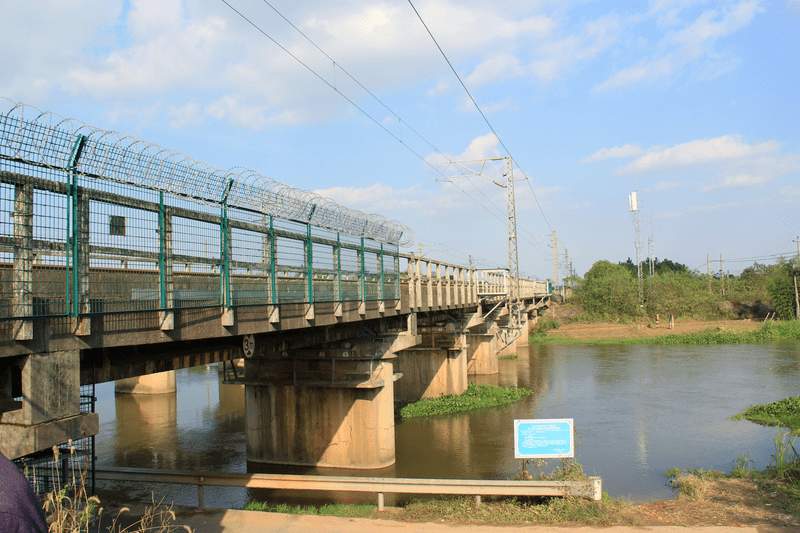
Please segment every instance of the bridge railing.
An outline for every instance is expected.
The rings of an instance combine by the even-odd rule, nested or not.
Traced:
[[[39,120],[30,121],[0,112],[0,338],[31,339],[34,319],[69,317],[77,320],[76,334],[89,334],[89,328],[80,328],[80,319],[102,314],[155,312],[167,318],[174,310],[211,307],[276,306],[289,303],[358,302],[362,312],[370,301],[399,308],[405,291],[409,294],[408,308],[414,310],[478,304],[480,287],[496,290],[501,278],[470,268],[399,253],[402,226],[388,222],[381,227],[377,216],[364,215],[359,236],[333,229],[339,224],[350,229],[359,214],[342,208],[339,216],[332,205],[314,203],[296,219],[279,218],[271,212],[300,213],[298,206],[279,207],[276,203],[301,201],[277,186],[267,190],[235,180],[243,175],[219,172],[208,166],[178,158],[174,152],[154,153],[154,146],[139,147],[134,140],[88,128],[89,137]],[[169,320],[159,319],[161,329],[170,329]],[[388,241],[375,240],[384,234],[394,236]],[[182,191],[179,184],[186,183],[190,190]]]

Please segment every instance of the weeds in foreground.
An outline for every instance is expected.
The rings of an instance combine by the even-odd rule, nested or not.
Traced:
[[[104,510],[100,505],[100,500],[94,495],[89,495],[86,486],[88,459],[77,474],[74,468],[69,472],[69,480],[62,484],[62,476],[57,465],[52,473],[54,489],[45,495],[43,506],[47,517],[49,533],[87,533],[91,531],[101,532],[100,519]],[[111,520],[111,525],[102,530],[111,533],[168,533],[181,529],[191,532],[188,527],[173,525],[176,517],[171,505],[166,506],[152,498],[152,505],[147,507],[141,517],[125,520],[124,513],[129,512],[129,508],[121,508]],[[60,453],[58,447],[53,446],[54,464],[58,465]],[[68,443],[73,465],[76,452],[71,440]]]
[[[604,492],[602,501],[595,501],[575,496],[535,498],[529,503],[513,498],[485,499],[480,506],[475,505],[473,498],[468,497],[416,500],[408,503],[404,509],[404,517],[410,520],[421,521],[459,523],[482,523],[603,526],[619,524],[637,525],[632,517],[629,504],[611,499]]]
[[[784,431],[780,426],[775,441],[775,451],[765,471],[756,471],[748,455],[738,456],[729,474],[725,474],[716,470],[707,470],[698,468],[689,470],[669,469],[664,475],[672,480],[673,486],[680,491],[680,497],[697,498],[702,495],[705,483],[709,479],[726,477],[730,478],[749,479],[755,481],[763,497],[768,501],[767,505],[771,505],[791,514],[800,515],[800,457],[795,446],[797,436]]]

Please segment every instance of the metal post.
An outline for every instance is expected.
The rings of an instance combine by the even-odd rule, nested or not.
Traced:
[[[270,215],[270,220],[269,224],[270,232],[270,244],[269,251],[270,271],[271,289],[271,303],[274,304],[278,303],[278,298],[276,280],[276,242],[272,215]]]
[[[310,222],[307,226],[305,248],[306,275],[307,277],[307,303],[314,303],[313,274],[313,246],[311,238],[311,227]]]

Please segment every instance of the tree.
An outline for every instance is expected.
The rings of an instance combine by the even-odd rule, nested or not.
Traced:
[[[638,290],[635,278],[625,265],[614,264],[606,260],[602,260],[595,263],[585,276],[575,295],[575,301],[583,306],[585,311],[590,315],[609,316],[631,316],[638,313]]]

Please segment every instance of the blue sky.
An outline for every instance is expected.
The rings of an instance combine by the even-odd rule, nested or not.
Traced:
[[[800,2],[657,0],[646,2],[413,0],[416,8],[499,137],[481,117],[407,1],[226,0],[260,30],[255,28],[221,0],[59,0],[5,0],[0,7],[0,96],[159,144],[221,169],[245,167],[285,184],[327,196],[344,206],[396,220],[413,229],[426,257],[487,268],[507,266],[506,192],[488,179],[463,176],[449,161],[513,155],[520,273],[541,279],[553,277],[552,231],[557,231],[562,279],[564,251],[581,277],[597,259],[620,261],[635,257],[635,233],[628,202],[629,192],[640,191],[643,257],[652,234],[654,254],[705,272],[707,253],[718,270],[720,253],[730,272],[795,251],[800,221]],[[502,162],[486,163],[486,177],[502,182]],[[294,54],[304,66],[263,34]]]

